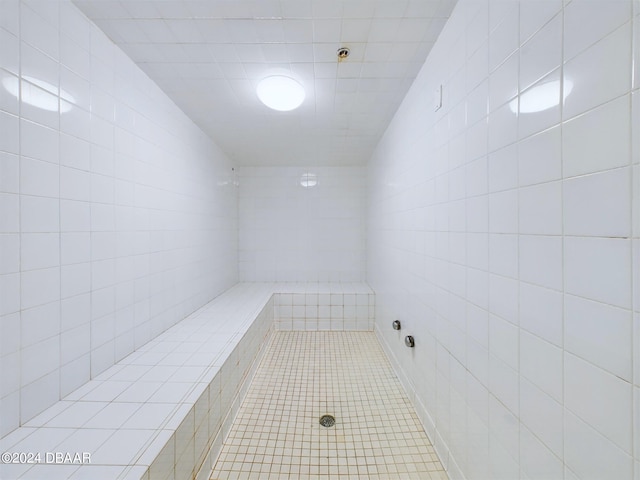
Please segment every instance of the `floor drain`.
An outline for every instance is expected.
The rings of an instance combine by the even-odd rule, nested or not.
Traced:
[[[333,416],[329,415],[322,415],[324,416],[320,417],[319,423],[324,427],[331,427],[335,425],[335,419]]]

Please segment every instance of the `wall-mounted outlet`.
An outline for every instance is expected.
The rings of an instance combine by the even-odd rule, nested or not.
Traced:
[[[434,111],[438,111],[442,106],[443,89],[442,85],[440,85],[435,89],[433,99],[434,107]]]

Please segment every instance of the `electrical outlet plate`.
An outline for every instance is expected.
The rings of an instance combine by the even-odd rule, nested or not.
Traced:
[[[433,98],[434,102],[434,111],[437,111],[436,112],[442,108],[442,85],[440,85],[435,89]]]

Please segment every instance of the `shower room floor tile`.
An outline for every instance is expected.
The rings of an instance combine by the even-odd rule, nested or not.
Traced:
[[[275,333],[250,386],[211,475],[210,480],[249,479],[269,480],[342,479],[399,479],[444,480],[448,478],[414,411],[373,332],[312,332],[290,331]],[[326,428],[319,424],[320,417],[326,413],[336,418],[335,426]]]

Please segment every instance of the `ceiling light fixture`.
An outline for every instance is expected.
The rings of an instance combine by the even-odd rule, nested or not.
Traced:
[[[299,107],[303,102],[305,98],[305,91],[302,85],[291,77],[280,75],[273,75],[265,78],[259,82],[256,90],[258,97],[263,104],[272,109],[279,111],[290,111]]]

